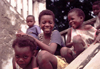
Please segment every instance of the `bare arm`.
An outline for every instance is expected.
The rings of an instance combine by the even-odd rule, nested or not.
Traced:
[[[12,59],[13,69],[16,69],[15,63],[15,59],[14,58]]]
[[[83,21],[83,25],[94,25],[95,21],[96,23],[96,18],[93,18],[88,20],[84,22]]]
[[[100,29],[98,29],[96,33],[96,37],[94,43],[94,44],[98,42],[100,43]]]
[[[34,69],[38,67],[37,64],[36,57],[34,56],[32,60],[32,69]]]
[[[47,45],[39,40],[30,35],[26,34],[22,32],[21,33],[17,33],[17,37],[20,37],[22,35],[26,35],[30,36],[35,39],[36,42],[40,48],[49,52],[53,54],[54,54],[57,48],[57,43],[50,43],[50,45]],[[59,32],[59,34],[60,34],[60,33]]]
[[[100,12],[98,15],[99,23],[100,23]],[[96,29],[100,29],[100,24],[96,27]]]
[[[51,53],[54,54],[57,48],[57,44],[55,43],[51,43],[50,46],[49,46],[44,43],[33,37],[37,43],[40,48],[44,50],[46,50]]]
[[[68,31],[68,36],[66,41],[66,45],[67,47],[71,47],[73,44],[73,42],[71,42],[71,28],[69,28]]]

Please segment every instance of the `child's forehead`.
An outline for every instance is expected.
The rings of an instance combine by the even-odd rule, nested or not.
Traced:
[[[100,5],[96,5],[96,4],[91,7],[95,8],[100,8]]]
[[[42,15],[41,18],[44,17],[52,17],[53,19],[53,16],[51,15]]]
[[[41,18],[41,20],[53,20],[53,16],[51,15],[43,15]]]
[[[70,16],[74,16],[74,15],[78,16],[78,13],[74,11],[71,12],[67,15]]]
[[[29,46],[23,47],[21,47],[17,45],[14,47],[14,50],[17,52],[27,52],[31,51]]]
[[[32,18],[34,17],[31,16],[27,17],[27,19],[34,19]]]

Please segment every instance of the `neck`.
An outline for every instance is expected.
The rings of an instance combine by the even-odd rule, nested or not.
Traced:
[[[50,38],[51,36],[51,34],[44,34],[44,38]]]
[[[81,24],[77,29],[83,29],[84,25],[82,21]]]

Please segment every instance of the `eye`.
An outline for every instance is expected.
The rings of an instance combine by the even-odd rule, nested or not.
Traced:
[[[17,58],[19,58],[19,56],[17,55],[14,56]]]
[[[29,21],[32,22],[34,21]]]
[[[71,20],[74,20],[74,18],[71,18]]]
[[[47,22],[42,22],[42,24],[45,24]]]
[[[27,56],[22,57],[25,59],[26,59],[29,57]]]
[[[49,23],[52,24],[51,20]]]

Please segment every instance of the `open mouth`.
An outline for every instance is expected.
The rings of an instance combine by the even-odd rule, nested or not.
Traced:
[[[45,31],[50,31],[50,28],[46,28]]]

